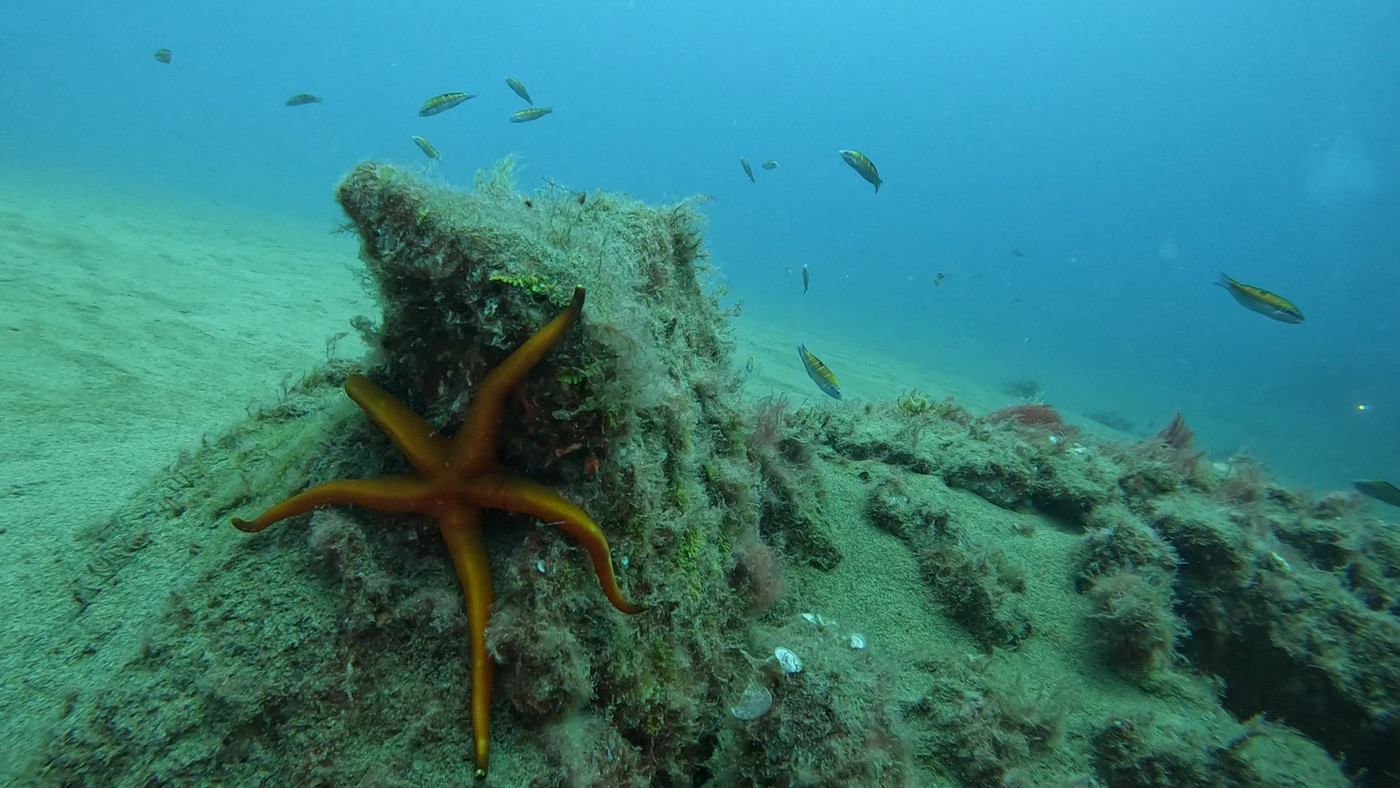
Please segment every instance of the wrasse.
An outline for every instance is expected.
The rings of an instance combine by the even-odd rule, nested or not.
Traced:
[[[841,399],[838,380],[828,367],[806,349],[805,344],[799,344],[799,355],[808,374],[823,392],[836,399]]]
[[[883,180],[879,176],[877,169],[871,160],[859,151],[846,149],[839,151],[840,157],[868,182],[874,185],[877,194]]]
[[[533,121],[552,113],[553,109],[549,107],[536,107],[530,109],[522,110],[515,113],[510,117],[509,121],[513,123],[520,123]]]
[[[1221,272],[1220,279],[1215,283],[1227,290],[1238,303],[1246,308],[1281,322],[1296,324],[1304,322],[1304,317],[1300,310],[1291,302],[1284,298],[1261,288],[1241,283]]]
[[[1388,482],[1379,480],[1359,480],[1353,482],[1353,486],[1361,493],[1389,505],[1400,507],[1400,489]]]
[[[533,101],[528,91],[523,84],[517,79],[513,77],[508,77],[505,81],[510,89],[529,104],[533,105]]]
[[[162,48],[156,51],[154,56],[157,61],[163,64],[170,64],[172,57],[171,50]]]
[[[424,102],[418,113],[422,118],[438,114],[461,104],[475,95],[463,92],[449,92],[431,98]]]
[[[441,161],[441,157],[440,153],[431,143],[421,136],[414,135],[410,138],[427,157],[434,160]]]
[[[751,166],[748,160],[744,157],[740,157],[740,162],[743,169],[748,178],[753,182],[755,182],[754,174]]]
[[[322,99],[314,95],[302,93],[304,94],[297,94],[289,98],[286,102],[286,106],[301,106],[321,103]]]

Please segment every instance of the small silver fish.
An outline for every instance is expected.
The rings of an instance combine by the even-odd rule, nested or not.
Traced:
[[[800,344],[798,349],[800,357],[809,376],[824,393],[836,399],[841,399],[841,393],[839,389],[839,383],[834,373],[814,355],[807,350],[804,344]]]
[[[511,90],[528,103],[533,105],[533,101],[528,91],[522,83],[517,79],[513,77],[508,77],[505,82]]]
[[[410,138],[423,153],[427,157],[434,160],[441,161],[441,155],[435,147],[423,137],[415,135]]]
[[[519,111],[513,114],[508,120],[513,123],[520,123],[533,121],[552,113],[553,109],[549,107],[536,107]]]
[[[1222,272],[1216,284],[1224,288],[1240,305],[1278,321],[1293,324],[1304,323],[1304,317],[1298,307],[1283,297],[1258,287],[1238,282]]]
[[[756,182],[752,168],[748,160],[744,157],[740,157],[740,162],[743,169],[747,176],[752,182]]]
[[[424,102],[418,114],[423,117],[439,114],[460,104],[474,97],[474,94],[462,92],[449,92],[431,98]]]
[[[874,185],[877,194],[883,182],[873,162],[860,151],[847,149],[839,151],[841,158],[868,182]]]
[[[1351,483],[1359,492],[1374,499],[1393,506],[1400,507],[1400,489],[1389,482],[1381,480],[1358,480]]]

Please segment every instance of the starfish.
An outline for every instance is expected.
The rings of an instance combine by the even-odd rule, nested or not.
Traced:
[[[580,317],[585,290],[578,286],[568,308],[530,338],[487,375],[480,384],[460,430],[451,440],[442,436],[401,401],[357,373],[349,376],[344,386],[346,392],[392,440],[417,471],[417,475],[323,482],[270,508],[251,522],[234,518],[233,525],[244,532],[258,532],[279,521],[328,505],[352,504],[383,512],[412,512],[436,517],[462,589],[469,626],[472,669],[472,716],[477,780],[486,778],[489,758],[489,709],[495,665],[487,654],[485,634],[494,595],[482,529],[482,510],[488,508],[530,515],[563,529],[587,549],[607,599],[621,612],[635,615],[644,609],[624,600],[614,575],[609,546],[600,528],[583,510],[534,480],[504,470],[497,459],[498,433],[507,394]]]

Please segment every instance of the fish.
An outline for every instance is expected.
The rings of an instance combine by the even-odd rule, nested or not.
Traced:
[[[812,379],[824,393],[836,399],[841,399],[838,380],[828,367],[806,349],[805,344],[799,344],[798,348],[800,357],[807,372]]]
[[[447,92],[431,98],[425,101],[418,113],[422,118],[435,115],[457,106],[476,96],[463,92]]]
[[[779,167],[779,163],[774,160],[768,160],[761,165],[762,169],[767,170],[774,170]]]
[[[286,102],[286,106],[301,106],[322,103],[322,99],[314,95],[304,93],[291,96]]]
[[[154,55],[155,59],[159,62],[164,64],[168,64],[171,62],[172,54],[170,50],[162,48],[157,50]]]
[[[1278,321],[1293,324],[1303,323],[1305,319],[1299,308],[1286,299],[1262,288],[1240,283],[1222,272],[1216,284],[1224,288],[1240,305]]]
[[[751,182],[756,182],[752,168],[748,160],[741,156],[739,160],[744,171]]]
[[[808,266],[805,263],[802,268],[802,278],[804,289],[804,294],[808,292],[810,281],[810,275]]]
[[[1359,480],[1351,482],[1358,492],[1382,502],[1390,505],[1400,507],[1400,489],[1393,484],[1380,480]]]
[[[441,161],[441,157],[440,153],[431,143],[421,136],[414,135],[410,138],[428,158]]]
[[[521,110],[515,113],[510,117],[509,121],[513,123],[520,123],[533,121],[552,113],[553,109],[549,107],[534,107],[529,109]]]
[[[785,275],[790,276],[791,276],[793,270],[790,266],[785,268]]]
[[[874,185],[877,195],[882,182],[876,167],[872,161],[862,153],[855,150],[846,149],[839,151],[840,157],[868,182]]]
[[[934,276],[933,282],[936,286],[940,285],[941,281],[947,278],[947,274],[940,272]]]
[[[533,105],[533,101],[528,91],[522,83],[517,79],[513,77],[508,77],[505,81],[509,88],[528,103]]]
[[[751,375],[754,371],[756,364],[755,360],[753,356],[749,356],[745,366],[745,373],[746,377]]]
[[[1011,254],[1019,258],[1025,258],[1026,256],[1019,248],[1013,247],[1009,250]]]

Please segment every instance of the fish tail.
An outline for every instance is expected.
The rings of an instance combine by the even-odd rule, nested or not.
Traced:
[[[1221,271],[1218,280],[1214,283],[1228,290],[1235,281],[1225,273]]]

